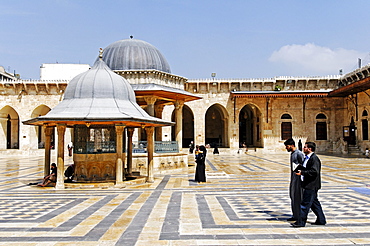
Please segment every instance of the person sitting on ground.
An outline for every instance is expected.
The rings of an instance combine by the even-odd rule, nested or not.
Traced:
[[[50,184],[50,183],[54,183],[54,186],[57,180],[57,167],[55,163],[52,163],[51,166],[51,173],[49,175],[45,176],[42,184],[38,184],[38,186],[44,187]]]

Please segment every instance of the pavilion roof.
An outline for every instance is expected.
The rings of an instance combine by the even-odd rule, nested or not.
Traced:
[[[143,98],[147,96],[156,96],[157,98],[158,104],[169,104],[174,102],[177,100],[181,100],[185,102],[201,99],[202,97],[193,94],[184,90],[176,88],[160,85],[152,83],[146,84],[132,84],[132,87],[135,93],[138,105],[144,105],[146,104]]]
[[[70,81],[66,89],[63,101],[45,115],[22,122],[25,124],[36,125],[54,125],[62,123],[71,126],[78,124],[123,124],[132,127],[157,126],[172,125],[175,123],[151,116],[146,112],[136,103],[135,94],[130,84],[123,77],[116,74],[99,58],[91,69],[77,76]]]

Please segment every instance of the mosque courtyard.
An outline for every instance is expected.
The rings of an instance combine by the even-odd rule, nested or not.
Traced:
[[[319,245],[370,245],[370,160],[361,156],[334,156],[319,154],[323,165],[322,172],[323,187],[318,194],[328,221],[327,226],[314,226],[309,223],[303,228],[292,228],[286,219],[290,217],[290,201],[288,193],[289,179],[289,153],[280,152],[268,154],[251,151],[242,154],[226,155],[221,151],[220,155],[207,154],[207,183],[193,183],[195,169],[193,158],[189,157],[189,167],[182,170],[164,172],[155,176],[155,183],[134,185],[122,189],[90,187],[75,189],[56,190],[52,187],[43,188],[27,184],[41,180],[43,173],[43,157],[28,156],[24,157],[0,156],[0,245],[147,245]],[[315,222],[315,216],[310,212],[309,222]],[[66,165],[73,161],[66,156]]]

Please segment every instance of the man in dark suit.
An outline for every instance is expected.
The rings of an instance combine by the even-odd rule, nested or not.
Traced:
[[[316,144],[313,142],[306,142],[303,148],[303,152],[305,153],[305,160],[302,166],[297,171],[296,175],[300,176],[302,181],[302,188],[304,189],[303,196],[301,204],[301,209],[300,216],[296,222],[291,224],[294,227],[304,227],[306,223],[308,214],[311,209],[317,217],[313,225],[326,225],[326,219],[324,214],[320,203],[318,199],[318,191],[321,187],[321,161],[314,152],[316,148]]]

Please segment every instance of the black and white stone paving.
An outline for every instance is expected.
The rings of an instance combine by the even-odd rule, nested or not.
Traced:
[[[155,182],[121,188],[102,189],[89,187],[85,188],[58,190],[52,187],[43,188],[27,184],[41,181],[43,173],[43,157],[22,157],[0,156],[0,245],[158,245],[370,245],[370,159],[359,157],[347,157],[318,154],[322,161],[322,172],[323,188],[318,192],[328,224],[324,226],[315,226],[308,223],[305,228],[292,228],[286,219],[291,217],[288,191],[289,181],[289,153],[266,153],[252,152],[245,154],[226,155],[221,152],[220,156],[209,154],[207,158],[207,183],[197,183],[193,181],[195,165],[191,156],[188,168],[175,171],[164,172],[155,176]],[[316,217],[310,212],[309,221],[314,222]],[[73,160],[66,157],[66,164]]]

